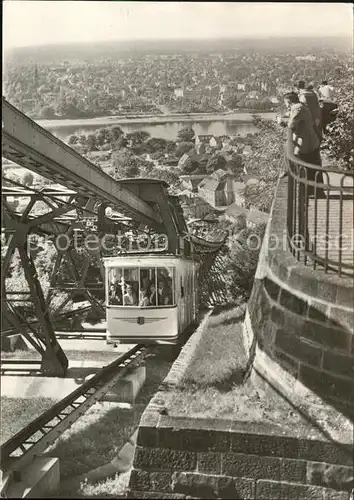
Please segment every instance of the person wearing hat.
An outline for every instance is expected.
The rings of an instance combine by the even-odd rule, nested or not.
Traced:
[[[322,106],[322,133],[324,134],[327,126],[335,120],[338,107],[337,103],[334,100],[334,90],[333,86],[329,85],[327,80],[323,80],[321,85],[319,88],[320,101]]]

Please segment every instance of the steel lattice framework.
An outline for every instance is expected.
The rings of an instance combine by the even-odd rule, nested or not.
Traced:
[[[2,189],[2,266],[1,295],[3,316],[2,335],[21,333],[42,355],[42,372],[51,376],[64,376],[69,363],[55,335],[55,327],[65,319],[72,319],[72,328],[79,329],[82,315],[94,310],[97,317],[104,317],[104,278],[100,257],[101,249],[81,244],[90,237],[99,237],[98,242],[106,235],[134,229],[146,234],[150,231],[167,236],[169,253],[185,255],[198,261],[202,295],[206,296],[208,287],[213,290],[212,301],[222,299],[222,284],[216,273],[209,273],[210,268],[217,265],[217,255],[225,240],[225,234],[219,233],[202,234],[188,232],[177,198],[167,195],[167,183],[148,179],[136,179],[116,181],[12,106],[3,97],[3,121],[2,126],[3,156],[21,166],[37,173],[61,186],[46,186],[40,189],[29,188],[6,177],[6,168],[2,169],[3,178]],[[47,285],[40,281],[36,267],[36,257],[54,247],[53,268]],[[17,257],[23,270],[23,281],[9,287],[14,261]],[[33,237],[46,239],[46,243],[33,249]],[[108,207],[114,210],[114,216],[106,216]],[[77,308],[72,307],[79,299],[82,304]]]

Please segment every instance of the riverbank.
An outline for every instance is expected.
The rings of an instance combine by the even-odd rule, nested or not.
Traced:
[[[123,124],[158,124],[162,125],[167,123],[182,122],[196,122],[231,121],[241,123],[252,123],[253,118],[253,113],[245,112],[227,112],[225,113],[204,113],[182,114],[175,113],[159,115],[140,115],[142,116],[132,115],[119,116],[117,115],[92,118],[41,120],[36,120],[39,125],[46,129],[57,129],[67,127],[76,127],[109,126]],[[271,112],[265,113],[254,113],[258,116],[265,119],[275,119],[277,113]]]

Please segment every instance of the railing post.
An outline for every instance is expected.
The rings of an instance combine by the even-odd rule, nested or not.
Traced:
[[[300,180],[298,184],[298,201],[297,206],[298,212],[298,236],[301,237],[301,244],[300,249],[298,253],[298,258],[300,261],[301,255],[301,250],[305,251],[306,247],[305,226],[305,188],[304,183]],[[300,169],[301,174],[303,169]],[[300,179],[302,176],[300,173]]]
[[[291,169],[288,158],[285,153],[285,158],[284,160],[286,164],[287,168],[288,176],[288,188],[287,211],[287,233],[289,245],[291,252],[294,253],[294,250],[292,245],[294,232],[293,230],[294,208],[294,179],[291,173],[290,169]]]

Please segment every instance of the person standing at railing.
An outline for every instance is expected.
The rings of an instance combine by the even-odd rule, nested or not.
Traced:
[[[322,132],[325,133],[326,127],[335,120],[335,114],[338,107],[335,101],[335,91],[333,86],[329,85],[327,80],[323,80],[321,86],[319,87],[319,91],[320,101],[322,105]]]
[[[313,84],[310,84],[305,87],[299,90],[299,101],[304,104],[308,106],[312,117],[315,131],[320,141],[322,140],[322,136],[321,113],[321,109],[317,95],[314,90]]]
[[[284,95],[284,102],[286,107],[289,111],[289,117],[287,122],[288,134],[288,143],[292,149],[292,153],[304,162],[321,166],[320,145],[320,141],[316,133],[312,116],[308,106],[299,100],[299,96],[294,92],[290,92]],[[307,180],[323,183],[322,173],[315,169],[308,169],[307,176]],[[287,126],[282,117],[278,117],[278,123],[284,126]]]
[[[306,87],[305,81],[301,80],[293,87],[293,92],[296,93],[300,94],[301,92],[305,90],[305,85]]]
[[[321,167],[322,163],[320,153],[320,141],[316,133],[312,116],[308,106],[301,102],[298,95],[294,92],[290,92],[284,95],[284,102],[286,107],[290,110],[289,119],[287,124],[288,134],[288,145],[290,153],[304,162]],[[310,183],[323,184],[323,176],[321,171],[314,168],[298,165],[293,172],[302,180],[298,182],[298,234],[302,236],[304,240],[304,249],[310,252],[311,246],[307,223],[307,209],[309,197],[315,193],[316,197],[322,196],[323,188],[316,187]],[[286,171],[282,176],[288,175]]]
[[[334,87],[330,85],[329,85],[327,80],[323,80],[321,85],[319,88],[319,94],[320,98],[324,100],[333,101],[334,97]]]

